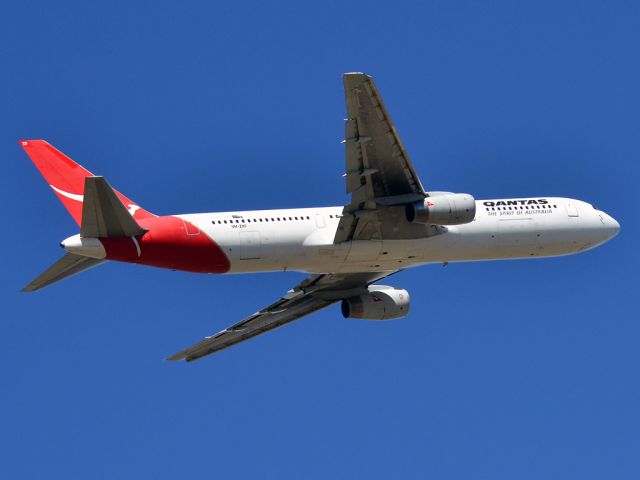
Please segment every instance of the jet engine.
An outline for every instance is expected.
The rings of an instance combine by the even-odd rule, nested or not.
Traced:
[[[474,220],[476,208],[475,200],[471,195],[465,194],[443,193],[436,192],[431,194],[422,201],[417,202],[407,205],[406,210],[406,218],[411,223],[435,224],[440,225],[456,225],[468,223]]]
[[[368,292],[362,295],[342,300],[341,307],[342,313],[345,318],[351,318],[371,320],[387,320],[405,317],[409,314],[410,298],[409,294],[406,290],[388,286],[378,285],[373,285],[368,287]]]

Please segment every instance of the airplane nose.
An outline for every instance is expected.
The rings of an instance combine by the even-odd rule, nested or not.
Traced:
[[[607,231],[608,239],[615,237],[620,231],[620,224],[614,218],[607,214],[603,212],[602,216],[604,221],[604,227]]]

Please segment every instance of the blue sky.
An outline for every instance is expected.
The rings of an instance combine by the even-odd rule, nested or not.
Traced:
[[[637,478],[640,467],[640,420],[637,211],[640,110],[640,5],[636,2],[392,2],[387,6],[357,2],[126,2],[13,2],[2,7],[0,154],[5,166],[0,192],[5,211],[0,299],[5,310],[0,321],[2,394],[0,398],[0,476],[7,478],[169,478],[218,475],[224,478],[618,478]],[[622,223],[622,234],[605,246],[578,256],[551,259],[430,266],[401,273],[389,281],[413,294],[410,318],[386,323],[345,321],[335,307],[194,364],[164,362],[163,357],[264,307],[304,277],[294,272],[235,276],[200,276],[111,263],[32,295],[18,290],[60,256],[59,242],[77,229],[17,144],[18,138],[44,138],[150,210],[159,214],[344,204],[342,131],[345,112],[340,74],[361,70],[373,75],[426,188],[469,192],[478,198],[553,195],[583,199],[610,213]]]

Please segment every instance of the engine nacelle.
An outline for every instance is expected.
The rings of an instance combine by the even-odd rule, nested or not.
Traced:
[[[341,306],[342,313],[345,318],[351,318],[371,320],[387,320],[405,317],[409,314],[410,298],[409,294],[406,290],[388,286],[378,285],[373,285],[368,287],[369,292],[363,295],[349,298],[342,301]]]
[[[443,193],[437,193],[424,199],[424,200],[407,205],[406,210],[406,217],[409,222],[428,224],[447,225],[456,225],[469,223],[475,219],[476,205],[475,200],[471,195],[465,194]]]

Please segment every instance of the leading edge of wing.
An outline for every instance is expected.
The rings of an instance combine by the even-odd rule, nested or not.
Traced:
[[[424,236],[425,227],[421,225],[408,226],[402,223],[400,230],[388,207],[398,206],[422,200],[428,196],[421,182],[372,77],[363,73],[344,73],[343,78],[347,115],[345,126],[345,170],[346,192],[351,195],[349,204],[345,205],[333,243],[341,243],[352,240],[389,239],[414,238]]]

